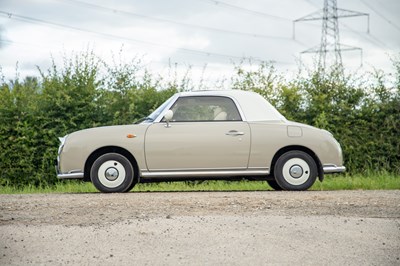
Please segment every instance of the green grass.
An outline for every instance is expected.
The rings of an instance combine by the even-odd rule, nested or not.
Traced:
[[[323,182],[317,182],[312,186],[311,190],[393,190],[400,189],[400,175],[398,175],[387,173],[369,173],[371,174],[363,175],[326,175]]]
[[[323,183],[317,181],[310,190],[385,190],[400,189],[400,176],[387,173],[371,173],[364,175],[326,175]],[[205,181],[203,182],[172,182],[154,183],[140,184],[136,185],[132,192],[151,192],[184,191],[253,191],[272,190],[265,181]],[[98,192],[94,186],[90,183],[70,180],[61,181],[53,186],[37,187],[31,186],[27,186],[20,188],[9,186],[0,186],[0,194],[21,194],[44,193],[87,193]]]

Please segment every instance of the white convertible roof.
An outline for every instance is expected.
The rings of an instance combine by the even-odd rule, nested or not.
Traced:
[[[224,96],[232,98],[237,104],[241,110],[244,117],[243,119],[250,122],[269,121],[273,121],[280,120],[278,121],[286,120],[284,116],[279,113],[267,100],[260,95],[256,93],[248,91],[236,90],[218,90],[214,91],[201,91],[183,92],[178,94],[181,96]]]

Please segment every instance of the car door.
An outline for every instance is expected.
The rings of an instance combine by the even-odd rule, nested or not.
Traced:
[[[149,171],[205,170],[228,169],[247,169],[250,149],[250,129],[248,123],[243,121],[233,100],[227,97],[217,96],[189,96],[187,97],[180,97],[171,108],[174,114],[168,126],[166,126],[166,122],[154,123],[147,129],[145,140],[145,150],[147,167]]]

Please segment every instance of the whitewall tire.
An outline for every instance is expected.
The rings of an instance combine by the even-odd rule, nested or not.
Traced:
[[[129,188],[131,188],[134,181],[134,169],[130,161],[124,156],[120,154],[116,153],[107,153],[98,157],[94,162],[91,168],[90,174],[91,180],[94,185],[99,191],[107,193],[120,192],[127,192]]]
[[[300,151],[289,151],[280,156],[277,161],[274,168],[274,173],[275,179],[277,183],[282,189],[287,190],[306,190],[312,186],[317,178],[318,172],[316,163],[312,157],[308,154],[304,152]]]

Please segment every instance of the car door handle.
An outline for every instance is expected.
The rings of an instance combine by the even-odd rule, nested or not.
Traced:
[[[240,136],[245,134],[246,133],[234,130],[230,130],[230,131],[226,133],[226,135],[231,136]]]

